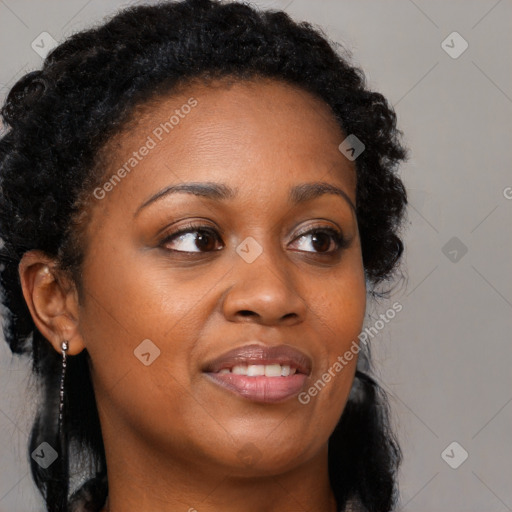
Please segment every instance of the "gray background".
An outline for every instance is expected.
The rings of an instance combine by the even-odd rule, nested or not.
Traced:
[[[405,237],[406,249],[404,261],[407,278],[388,301],[369,309],[368,326],[397,299],[404,309],[372,339],[373,353],[383,386],[390,394],[395,423],[405,456],[400,475],[401,511],[413,512],[512,511],[512,371],[512,274],[510,270],[512,249],[512,174],[510,170],[512,119],[512,1],[439,1],[271,0],[254,2],[260,6],[284,9],[294,17],[321,26],[330,37],[353,51],[354,61],[365,69],[370,85],[384,94],[394,106],[412,158],[401,170],[411,201]],[[1,98],[21,75],[40,66],[41,58],[30,45],[45,30],[58,41],[127,5],[118,1],[83,0],[53,1],[0,0]],[[25,451],[35,400],[27,361],[12,358],[4,342],[0,345],[0,511],[42,510],[41,502],[30,476]],[[457,58],[451,57],[441,44],[455,30],[470,46]],[[450,36],[444,46],[452,55],[462,49],[461,40]],[[470,455],[456,470],[449,466],[461,462],[462,447]],[[444,460],[441,454],[455,440],[460,446],[448,450]]]

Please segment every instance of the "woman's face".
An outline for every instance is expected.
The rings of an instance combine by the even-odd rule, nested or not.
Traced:
[[[114,449],[131,464],[141,450],[178,465],[218,467],[242,475],[278,473],[325,455],[327,442],[343,411],[354,376],[356,357],[338,372],[332,368],[361,332],[365,310],[366,289],[355,209],[356,168],[337,148],[345,138],[326,104],[303,91],[275,81],[261,80],[216,87],[194,84],[182,93],[153,102],[140,111],[138,122],[111,143],[104,183],[95,191],[85,236],[86,251],[82,275],[83,297],[79,307],[78,330],[92,361],[92,376],[108,455]],[[308,395],[308,390],[324,375],[324,382]],[[345,243],[339,244],[335,232],[341,232]]]

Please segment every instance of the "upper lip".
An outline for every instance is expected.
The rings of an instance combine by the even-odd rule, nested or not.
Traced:
[[[297,373],[310,374],[312,366],[312,361],[308,356],[299,350],[288,345],[267,346],[253,343],[233,349],[210,361],[205,365],[204,372],[216,373],[225,368],[231,369],[234,365],[265,365],[274,364],[289,365],[297,370]]]

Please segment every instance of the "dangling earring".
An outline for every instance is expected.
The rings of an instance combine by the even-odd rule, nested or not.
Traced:
[[[62,352],[62,370],[60,384],[60,391],[59,414],[59,420],[58,431],[60,435],[62,424],[63,413],[64,399],[64,382],[66,370],[67,360],[67,356],[66,352],[68,349],[68,342],[64,340],[61,344]]]

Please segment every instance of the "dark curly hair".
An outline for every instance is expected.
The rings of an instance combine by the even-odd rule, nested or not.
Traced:
[[[395,276],[403,250],[400,234],[407,202],[405,189],[397,173],[398,164],[406,158],[393,109],[381,94],[367,89],[363,72],[350,64],[349,55],[333,45],[323,33],[306,22],[296,23],[283,11],[262,11],[239,2],[221,3],[214,0],[187,0],[126,8],[100,26],[74,34],[48,54],[41,69],[24,75],[12,88],[0,112],[7,130],[0,141],[0,175],[1,283],[8,314],[2,327],[13,354],[31,354],[33,372],[41,384],[42,398],[29,441],[29,454],[44,440],[61,449],[59,460],[44,470],[29,457],[32,475],[51,512],[72,510],[79,496],[86,496],[91,510],[103,507],[108,491],[106,459],[89,369],[90,357],[86,350],[69,358],[62,433],[57,430],[61,357],[36,328],[22,294],[18,272],[20,259],[27,250],[38,249],[57,260],[61,268],[69,271],[79,289],[84,248],[77,228],[85,207],[83,198],[89,197],[101,177],[100,155],[109,140],[128,126],[137,107],[198,79],[203,82],[222,77],[238,80],[265,77],[293,84],[328,103],[344,134],[353,134],[365,144],[365,150],[355,161],[357,176],[356,205],[365,274],[374,299],[386,295],[378,287]],[[398,497],[396,476],[402,453],[390,426],[387,397],[382,388],[359,363],[353,390],[338,424],[329,441],[329,475],[340,511],[349,503],[355,503],[362,511],[383,512],[393,509]],[[71,494],[71,466],[77,463],[77,454],[87,454],[91,463],[88,482]]]

